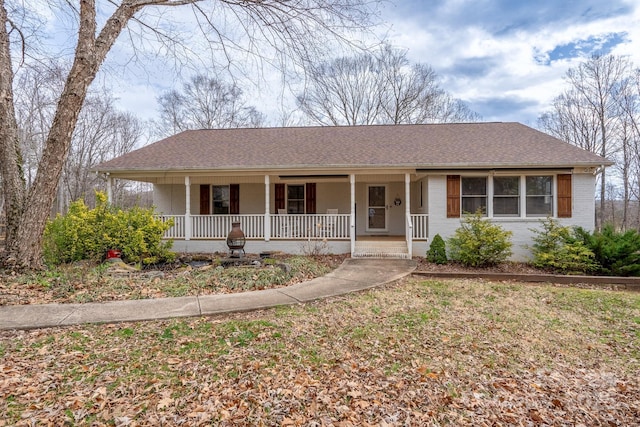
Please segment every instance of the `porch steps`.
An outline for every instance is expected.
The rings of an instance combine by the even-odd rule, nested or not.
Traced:
[[[409,259],[409,255],[407,245],[405,241],[394,241],[368,240],[366,241],[356,241],[354,251],[353,258],[384,258],[405,259]]]

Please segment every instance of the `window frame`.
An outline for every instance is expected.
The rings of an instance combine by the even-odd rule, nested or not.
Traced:
[[[229,215],[231,211],[231,190],[229,184],[220,184],[222,185],[215,184],[211,184],[211,215]],[[220,200],[216,200],[216,188],[226,188],[226,199],[221,199],[223,206],[226,201],[226,212],[220,212],[216,211],[216,202]]]
[[[288,214],[306,214],[306,184],[287,184],[286,189],[285,198],[286,208]],[[296,187],[302,187],[302,199],[296,198],[290,198],[290,189]],[[291,208],[291,200],[298,204],[302,207],[302,212],[297,211],[293,212]]]
[[[479,176],[477,175],[470,175],[468,176],[461,176],[460,183],[460,208],[462,214],[475,214],[478,208],[473,211],[469,211],[464,209],[465,205],[465,199],[470,200],[474,199],[476,200],[480,200],[480,204],[479,208],[482,208],[482,216],[488,216],[489,214],[488,208],[489,190],[489,184],[490,180],[488,175]],[[483,179],[484,181],[484,194],[465,194],[464,181],[466,180],[470,180],[472,179],[476,180]]]
[[[499,218],[516,218],[521,216],[521,175],[495,175],[491,177],[491,198],[492,216]],[[516,179],[516,194],[496,194],[496,180],[500,179]],[[504,213],[496,214],[496,200],[501,200],[510,199],[516,199],[516,213]]]
[[[525,190],[525,207],[524,216],[528,218],[541,218],[549,216],[556,216],[555,208],[556,206],[556,197],[555,185],[557,174],[549,175],[551,174],[545,174],[543,175],[526,175],[524,184]],[[548,193],[540,194],[529,194],[528,178],[550,178],[549,182],[545,183],[545,186],[548,187]],[[530,204],[529,201],[534,198],[539,199],[541,198],[550,199],[549,203],[544,202],[543,205],[550,204],[550,206],[547,212],[535,213],[529,213],[530,205],[533,209],[534,203]]]
[[[464,198],[481,197],[486,197],[486,204],[484,217],[508,220],[509,219],[519,219],[523,220],[540,218],[548,216],[555,218],[571,218],[573,214],[573,173],[568,171],[538,171],[534,173],[520,172],[510,173],[506,171],[497,173],[488,171],[485,175],[472,174],[464,175],[446,175],[447,218],[456,218],[473,213],[463,209]],[[504,178],[518,178],[518,194],[504,195],[496,194],[495,187],[495,179]],[[463,180],[471,178],[486,178],[486,196],[479,194],[463,194]],[[495,199],[510,198],[517,198],[518,214],[495,214]],[[543,177],[550,178],[549,183],[543,194],[527,194],[527,181],[533,177]],[[549,201],[542,203],[550,206],[546,212],[534,212],[530,213],[533,205],[530,200],[543,197],[550,197]],[[562,194],[559,187],[561,179],[563,183]],[[563,202],[562,212],[560,212],[561,197]]]

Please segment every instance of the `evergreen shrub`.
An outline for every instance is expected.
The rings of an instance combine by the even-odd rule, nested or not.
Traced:
[[[452,237],[448,239],[449,253],[450,260],[458,262],[466,266],[477,267],[486,267],[498,264],[504,261],[512,254],[511,231],[504,230],[501,226],[492,223],[487,219],[482,217],[482,211],[478,210],[475,214],[466,216],[463,220],[461,226],[457,229]]]
[[[602,231],[591,233],[581,228],[576,229],[576,235],[580,239],[588,246],[593,253],[599,268],[598,272],[605,275],[624,276],[640,276],[640,233],[635,230],[630,230],[623,232],[616,232],[613,226],[609,224],[603,227]]]
[[[593,252],[585,242],[585,236],[578,237],[576,230],[566,226],[562,226],[558,221],[550,218],[541,221],[542,229],[530,229],[534,234],[532,251],[533,257],[532,264],[539,268],[550,269],[565,274],[578,274],[596,271],[598,266]]]
[[[47,224],[44,235],[43,250],[46,264],[54,265],[82,260],[101,260],[109,249],[118,249],[122,251],[122,258],[128,262],[153,263],[172,260],[174,255],[170,250],[173,242],[162,240],[164,233],[173,225],[172,221],[164,222],[154,217],[154,210],[137,207],[127,210],[118,209],[108,205],[105,193],[96,193],[96,208],[90,210],[82,200],[74,201],[66,215],[59,215]]]
[[[446,264],[448,261],[446,253],[446,249],[445,242],[439,234],[436,234],[432,240],[429,248],[426,255],[426,261],[437,264]]]

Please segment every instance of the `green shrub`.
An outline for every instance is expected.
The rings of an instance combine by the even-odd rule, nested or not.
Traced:
[[[640,234],[635,230],[631,230],[624,232],[616,232],[613,226],[609,224],[604,226],[602,231],[591,234],[587,231],[581,228],[575,230],[577,237],[588,246],[593,253],[596,261],[599,266],[599,273],[606,275],[625,276],[640,276]]]
[[[173,242],[161,240],[165,232],[172,226],[171,222],[164,223],[154,217],[153,209],[145,209],[137,207],[127,210],[116,209],[108,205],[106,197],[103,193],[96,193],[96,208],[90,210],[81,199],[72,203],[66,215],[59,215],[47,224],[44,235],[43,250],[46,263],[55,265],[87,259],[100,260],[109,249],[120,249],[124,260],[131,262],[152,263],[172,259],[174,254],[169,251]]]
[[[439,234],[436,234],[431,242],[428,250],[426,256],[427,261],[437,264],[446,264],[448,261],[447,257],[446,252],[445,242]]]
[[[532,229],[535,235],[533,238],[534,244],[532,248],[533,259],[532,264],[539,268],[551,269],[563,273],[575,274],[580,273],[585,273],[597,270],[598,266],[594,258],[594,254],[581,238],[576,235],[576,231],[566,226],[561,226],[559,222],[551,218],[541,221],[542,229]]]
[[[493,224],[488,220],[482,217],[482,212],[479,211],[474,214],[465,217],[460,227],[455,231],[454,236],[448,239],[449,251],[449,256],[451,260],[456,261],[466,266],[479,267],[485,267],[498,264],[506,260],[512,253],[511,249],[512,245],[510,239],[513,232],[504,230],[501,226]]]

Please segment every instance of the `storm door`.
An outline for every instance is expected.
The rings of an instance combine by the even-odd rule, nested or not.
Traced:
[[[387,231],[386,198],[386,185],[368,185],[368,213],[367,232],[382,232]]]

